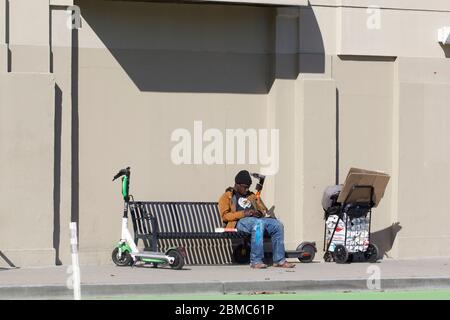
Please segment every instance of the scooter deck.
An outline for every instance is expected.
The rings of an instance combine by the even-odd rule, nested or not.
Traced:
[[[159,258],[163,259],[167,257],[164,253],[156,252],[142,252],[134,254],[135,257],[144,258]]]
[[[285,253],[285,257],[288,258],[298,258],[299,255],[305,251],[288,250],[286,250]]]

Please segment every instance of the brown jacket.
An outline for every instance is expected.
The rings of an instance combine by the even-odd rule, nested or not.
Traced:
[[[244,211],[236,211],[236,205],[233,200],[233,194],[234,190],[230,186],[226,191],[220,198],[218,204],[219,211],[223,222],[226,228],[235,228],[238,220],[245,217]],[[259,210],[263,212],[268,211],[261,199],[259,204],[257,203],[255,193],[249,192],[247,199],[253,204],[253,209]]]

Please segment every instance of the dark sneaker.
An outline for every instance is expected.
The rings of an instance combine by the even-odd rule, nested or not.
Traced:
[[[250,267],[256,269],[264,269],[268,267],[266,264],[262,263],[258,263],[254,264],[251,264]]]
[[[295,264],[290,263],[286,261],[282,262],[284,263],[278,264],[273,264],[273,267],[284,268],[294,268],[295,266]]]

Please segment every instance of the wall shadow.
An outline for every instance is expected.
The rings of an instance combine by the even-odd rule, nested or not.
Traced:
[[[11,72],[12,64],[12,53],[9,47],[10,39],[10,6],[9,1],[5,1],[5,42],[7,45],[7,72]]]
[[[73,28],[72,33],[72,51],[71,74],[71,91],[72,89],[71,102],[72,109],[71,118],[71,166],[71,222],[76,222],[79,226],[79,117],[78,102],[79,98],[78,95],[79,53],[78,30]],[[79,233],[79,228],[77,228],[77,233]]]
[[[300,50],[299,69],[299,73],[322,74],[325,72],[325,52],[322,34],[314,11],[308,0],[308,6],[302,6],[300,12],[300,17],[299,21],[300,23],[299,46]]]
[[[375,243],[379,250],[379,257],[381,258],[385,257],[389,257],[388,253],[392,248],[395,241],[397,234],[401,231],[402,227],[399,222],[395,222],[390,226],[384,229],[371,233],[370,238],[371,242]]]
[[[53,203],[54,211],[53,224],[54,228],[53,235],[53,247],[55,250],[55,265],[61,265],[60,256],[60,211],[61,189],[61,143],[62,121],[62,90],[56,83],[55,88],[55,109],[54,132],[54,178]]]
[[[450,45],[446,45],[440,44],[443,51],[444,51],[445,55],[446,58],[450,58]]]
[[[217,4],[161,3],[148,5],[164,13],[164,20],[153,23],[150,18],[146,21],[142,18],[143,13],[136,14],[135,2],[125,2],[133,8],[118,15],[119,6],[106,2],[104,6],[96,2],[96,6],[83,0],[77,2],[81,9],[82,16],[140,91],[168,92],[217,93],[254,93],[261,94],[268,93],[275,79],[296,79],[300,73],[323,73],[325,69],[325,58],[323,41],[317,20],[311,7],[302,7],[300,11],[300,48],[298,54],[275,54],[276,40],[273,35],[276,22],[276,7],[258,7],[259,13],[265,19],[270,16],[272,21],[262,29],[269,33],[265,35],[272,43],[272,49],[263,51],[259,48],[249,51],[236,49],[233,35],[223,33],[224,19],[215,9],[211,11],[218,16],[207,16],[210,11],[201,9],[220,6],[226,12],[241,8],[249,14],[249,19],[254,19],[248,5],[242,6],[238,4]],[[191,29],[187,36],[190,42],[198,46],[198,50],[181,50],[177,44],[178,34]],[[210,44],[217,43],[231,44],[229,48],[218,50]],[[198,30],[206,29],[219,30],[215,33],[192,33],[193,29]],[[248,30],[241,31],[251,35],[253,25],[242,23]],[[187,16],[191,11],[196,13],[192,19],[183,16],[184,11]],[[145,3],[139,3],[143,11],[148,10]],[[241,12],[238,19],[246,19]],[[166,23],[171,21],[177,21],[172,25]],[[239,20],[229,22],[231,26]]]
[[[1,250],[0,253],[0,258],[1,258],[12,268],[17,268],[17,266],[10,260],[9,259]]]
[[[339,91],[336,87],[336,113],[335,118],[336,116],[335,123],[335,127],[336,125],[335,132],[335,162],[336,160],[335,167],[335,184],[339,186],[339,173],[340,175],[339,169],[340,161],[339,163],[340,158],[339,147],[340,147],[339,142],[339,127],[340,123],[339,121],[340,101]]]
[[[396,61],[398,57],[396,56],[383,56],[363,55],[338,55],[339,59],[343,61],[351,61],[372,62],[394,62]]]

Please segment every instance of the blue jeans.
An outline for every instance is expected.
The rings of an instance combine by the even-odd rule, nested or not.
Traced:
[[[283,263],[285,259],[284,232],[284,226],[280,221],[272,218],[264,218],[246,217],[238,220],[237,227],[238,231],[246,232],[251,234],[251,241],[250,264],[263,263],[264,251],[263,243],[264,239],[264,230],[271,236],[273,257],[273,263]]]

